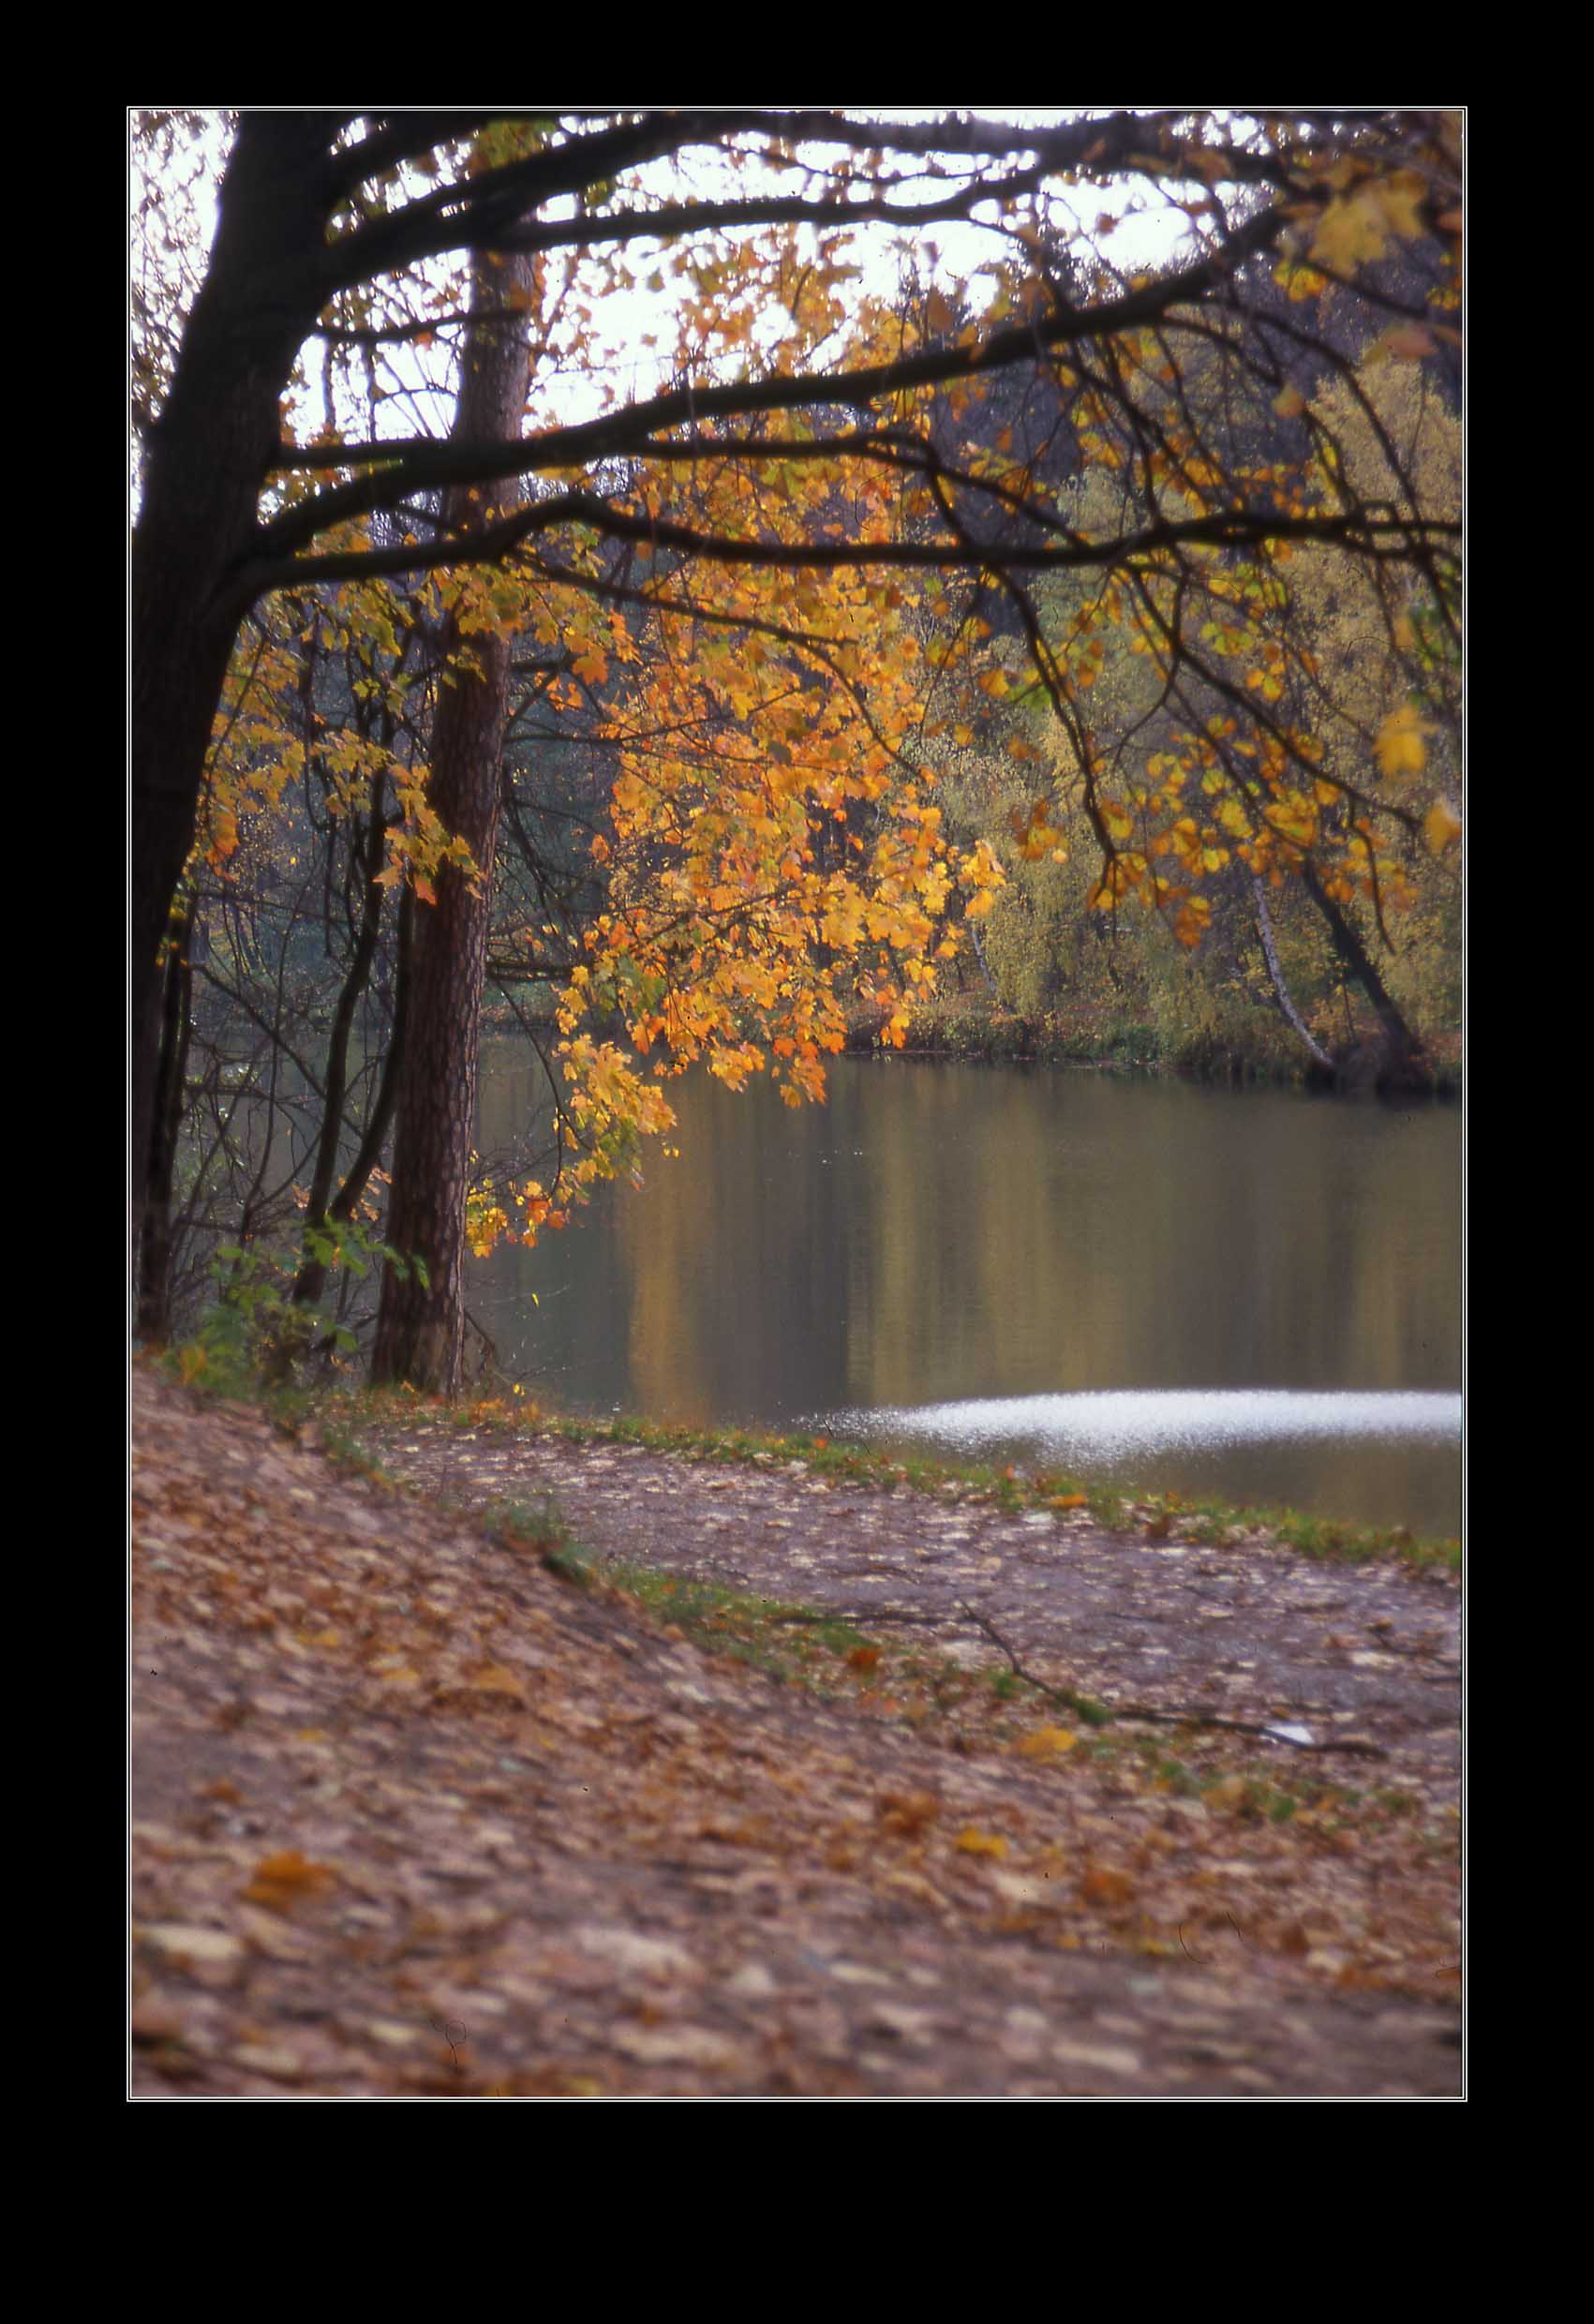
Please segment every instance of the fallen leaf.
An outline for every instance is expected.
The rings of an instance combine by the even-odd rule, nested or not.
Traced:
[[[886,1830],[907,1837],[916,1836],[939,1818],[943,1804],[937,1795],[926,1792],[907,1795],[882,1795],[876,1803],[876,1818]]]
[[[230,1965],[241,1959],[246,1949],[239,1939],[225,1932],[205,1928],[173,1923],[160,1923],[144,1927],[134,1933],[171,1958],[214,1965]]]
[[[478,1671],[467,1683],[469,1693],[488,1696],[507,1697],[524,1706],[528,1700],[522,1680],[514,1671],[504,1665],[490,1664]]]
[[[1081,1875],[1079,1885],[1080,1894],[1090,1903],[1111,1907],[1121,1906],[1130,1900],[1134,1894],[1134,1885],[1127,1875],[1113,1868],[1092,1866]]]
[[[281,1912],[289,1911],[302,1896],[328,1885],[336,1877],[332,1867],[306,1860],[299,1850],[286,1850],[261,1860],[243,1894],[247,1900]]]

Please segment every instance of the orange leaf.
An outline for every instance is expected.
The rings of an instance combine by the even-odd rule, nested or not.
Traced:
[[[1080,1893],[1088,1902],[1108,1906],[1118,1906],[1127,1902],[1134,1895],[1134,1885],[1127,1875],[1114,1869],[1106,1867],[1093,1867],[1082,1875],[1080,1884]]]
[[[306,1860],[299,1850],[287,1850],[267,1857],[257,1866],[252,1880],[243,1893],[246,1899],[284,1913],[303,1895],[326,1886],[335,1876],[332,1867]]]

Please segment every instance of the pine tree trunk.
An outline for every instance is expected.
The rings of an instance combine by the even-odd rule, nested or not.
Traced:
[[[385,1270],[371,1370],[375,1381],[403,1380],[430,1393],[457,1393],[463,1359],[466,1200],[476,1110],[479,1029],[492,900],[510,652],[508,638],[477,633],[461,641],[451,627],[442,648],[443,669],[435,721],[428,797],[445,829],[466,841],[478,872],[474,886],[452,866],[436,880],[436,903],[416,910],[386,1239],[403,1257],[423,1261],[426,1277]],[[475,263],[472,315],[454,428],[456,439],[504,440],[519,433],[529,380],[529,307],[493,320],[486,312],[530,291],[529,259]],[[467,531],[511,504],[514,486],[504,486],[488,511],[484,493],[453,492],[445,505],[445,520]],[[462,646],[469,666],[450,667]]]

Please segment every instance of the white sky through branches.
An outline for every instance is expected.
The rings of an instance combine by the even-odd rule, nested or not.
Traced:
[[[528,429],[571,424],[651,393],[694,363],[679,341],[679,316],[687,294],[668,246],[639,243],[616,261],[614,276],[588,263],[573,276],[570,331],[538,363]],[[937,222],[920,239],[882,221],[842,226],[856,276],[848,314],[866,297],[889,301],[911,256],[923,284],[963,297],[976,313],[991,296],[997,269],[1017,255],[1012,234],[991,202],[979,223]],[[356,409],[345,382],[335,395],[335,421],[350,439],[394,436],[446,436],[453,413],[455,326],[425,351],[403,346],[383,350],[370,374],[380,391],[375,411]],[[1156,200],[1139,183],[1105,209],[1098,189],[1082,188],[1076,207],[1060,192],[1049,198],[1060,226],[1082,249],[1125,273],[1168,261],[1192,224],[1172,199]],[[857,156],[837,147],[804,146],[799,166],[782,172],[706,147],[650,165],[634,174],[641,194],[657,201],[723,200],[736,192],[797,184],[814,167],[853,168]],[[169,224],[187,241],[181,257],[196,281],[215,231],[216,192],[230,141],[226,114],[204,114],[194,177]],[[310,437],[325,423],[320,349],[312,341],[290,406],[292,433]],[[896,196],[911,208],[916,170],[927,202],[946,196],[948,178],[972,172],[966,156],[931,156],[911,160]],[[1079,117],[1074,110],[997,108],[972,110],[1020,129],[1050,127]],[[767,356],[790,319],[775,305],[749,335],[753,351]],[[133,259],[133,282],[163,255],[151,247],[165,222],[160,200]],[[861,109],[882,124],[920,124],[942,117],[946,109]],[[412,274],[435,289],[452,282],[464,305],[464,258],[451,269],[443,263]],[[845,321],[804,368],[845,359]],[[817,252],[818,231],[803,228],[798,244]],[[140,192],[136,146],[130,178],[135,213]],[[417,193],[429,183],[416,174]]]

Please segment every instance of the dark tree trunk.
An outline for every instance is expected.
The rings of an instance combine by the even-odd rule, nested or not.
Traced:
[[[349,1081],[349,1056],[356,1010],[368,983],[380,939],[385,890],[377,885],[388,824],[384,812],[385,774],[379,773],[372,782],[370,815],[364,844],[355,851],[365,883],[361,923],[353,953],[339,993],[327,1043],[323,1110],[306,1208],[306,1228],[324,1229],[330,1223],[349,1223],[380,1151],[380,1135],[373,1147],[370,1123],[355,1162],[335,1200],[334,1189]],[[324,1293],[328,1270],[324,1261],[305,1252],[291,1293],[295,1304],[314,1305]],[[381,1118],[383,1095],[390,1095],[394,1080],[385,1059],[372,1119]],[[400,1035],[396,1023],[389,1046],[389,1061]]]
[[[1429,1085],[1432,1078],[1420,1037],[1410,1026],[1387,987],[1353,922],[1325,888],[1315,865],[1308,859],[1303,866],[1304,883],[1325,920],[1335,953],[1370,1002],[1381,1028],[1383,1054],[1378,1080],[1392,1088],[1420,1089]]]
[[[171,1204],[191,1022],[192,967],[190,959],[198,904],[191,900],[186,910],[172,909],[163,978],[147,1195],[142,1221],[137,1318],[140,1335],[158,1345],[169,1336],[171,1316]]]
[[[236,585],[255,530],[259,493],[279,438],[279,398],[320,303],[318,264],[324,245],[333,116],[257,112],[242,120],[221,191],[216,236],[207,274],[187,324],[171,389],[150,445],[132,556],[131,1149],[132,1225],[138,1248],[152,1156],[160,1034],[159,946],[193,840],[212,727],[242,614]]]
[[[500,798],[500,767],[509,674],[510,642],[494,633],[459,636],[452,623],[443,644],[428,797],[446,830],[466,840],[477,870],[476,885],[446,866],[436,882],[436,903],[415,911],[386,1240],[406,1259],[421,1259],[426,1275],[385,1270],[371,1371],[375,1380],[404,1380],[431,1393],[455,1393],[460,1384],[464,1329],[463,1279],[467,1197],[477,1095],[477,1054]],[[504,307],[506,290],[530,290],[530,261],[520,258],[496,266],[478,261],[454,434],[461,439],[504,440],[519,432],[529,380],[529,310],[497,321],[484,320],[483,309]],[[486,521],[485,493],[457,492],[445,504],[446,520],[468,531]],[[497,511],[512,504],[510,486],[496,495]],[[462,649],[469,666],[451,666]]]

